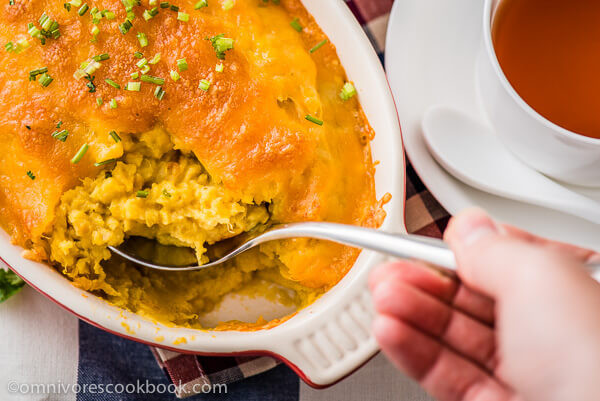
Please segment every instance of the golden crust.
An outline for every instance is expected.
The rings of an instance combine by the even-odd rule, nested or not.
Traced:
[[[92,23],[89,13],[82,17],[63,8],[63,3],[38,0],[16,0],[15,6],[0,5],[0,40],[4,43],[27,37],[32,46],[21,54],[0,51],[0,220],[17,244],[25,245],[49,231],[61,194],[100,171],[93,163],[122,155],[123,150],[109,138],[108,132],[141,133],[159,124],[172,135],[180,148],[193,151],[210,174],[245,200],[272,203],[273,221],[325,220],[375,226],[381,221],[381,209],[374,196],[373,169],[368,143],[373,134],[356,98],[344,102],[337,96],[347,77],[331,43],[311,54],[307,51],[326,37],[298,0],[282,0],[280,6],[262,4],[255,0],[237,0],[232,10],[224,11],[219,0],[212,0],[209,7],[194,11],[194,0],[180,0],[178,6],[191,15],[189,22],[177,21],[175,11],[162,11],[147,23],[141,16],[148,0],[134,10],[137,17],[130,32],[122,36],[117,27],[127,16],[120,0],[101,0],[89,5],[115,12],[116,20],[101,22],[97,43],[90,43]],[[290,277],[312,287],[334,284],[347,272],[358,252],[334,245],[317,244],[287,262]],[[160,52],[161,59],[148,74],[166,79],[164,100],[160,101],[153,96],[155,85],[143,82],[139,93],[118,90],[103,82],[108,77],[124,87],[137,67],[133,54],[140,49],[148,60]],[[60,24],[61,37],[42,46],[27,35],[26,23],[37,20],[44,11]],[[97,91],[89,94],[85,81],[72,78],[81,63],[102,52],[111,56],[94,75]],[[214,70],[220,61],[207,38],[222,33],[234,39],[235,48],[227,53],[222,74]],[[47,88],[28,80],[28,71],[47,65],[54,82]],[[169,78],[169,71],[176,68],[176,60],[186,57],[189,68],[176,83]],[[64,144],[50,137],[59,120],[71,134]],[[70,164],[71,158],[85,142],[91,146],[80,164]],[[141,50],[135,34],[140,30],[148,36],[149,45]],[[303,119],[307,113],[326,121],[322,128]],[[297,17],[304,28],[301,35],[289,26],[289,21]],[[207,93],[197,88],[201,78],[212,83]],[[116,98],[118,109],[111,109],[107,103]],[[33,181],[25,174],[29,170],[37,177]],[[105,103],[99,107],[95,101],[99,96]],[[324,256],[315,263],[315,255]]]

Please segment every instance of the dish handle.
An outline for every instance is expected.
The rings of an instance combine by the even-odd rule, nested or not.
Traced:
[[[294,369],[304,381],[312,387],[319,388],[327,387],[339,381],[352,373],[371,359],[378,351],[378,347],[370,328],[375,314],[365,278],[356,289],[344,302],[335,304],[324,313],[313,316],[296,326],[290,325],[288,333],[294,333],[284,337],[273,346],[274,351],[284,359],[287,364]]]

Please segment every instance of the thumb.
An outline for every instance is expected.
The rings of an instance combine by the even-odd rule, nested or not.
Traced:
[[[566,275],[586,275],[581,262],[572,255],[555,249],[550,249],[540,244],[506,234],[503,229],[492,221],[486,213],[478,209],[471,209],[463,212],[452,219],[445,234],[445,238],[454,252],[458,263],[458,273],[464,283],[473,288],[496,298],[506,293],[517,284],[526,284],[531,280],[532,284],[541,280],[546,280],[551,276],[557,278]]]

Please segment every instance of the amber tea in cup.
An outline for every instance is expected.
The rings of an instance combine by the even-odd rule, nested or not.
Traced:
[[[501,0],[495,13],[492,25],[492,40],[499,63],[508,80],[520,97],[542,116],[565,129],[589,137],[600,138],[600,0]]]

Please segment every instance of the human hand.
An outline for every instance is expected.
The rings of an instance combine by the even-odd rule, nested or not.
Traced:
[[[514,228],[497,225],[481,211],[471,210],[453,218],[444,236],[456,255],[460,282],[443,275],[419,262],[401,261],[381,266],[371,273],[370,284],[377,315],[373,324],[374,333],[384,353],[400,369],[418,381],[428,392],[441,401],[600,401],[600,285],[590,277],[583,267],[585,262],[599,255],[572,246],[544,240]]]

